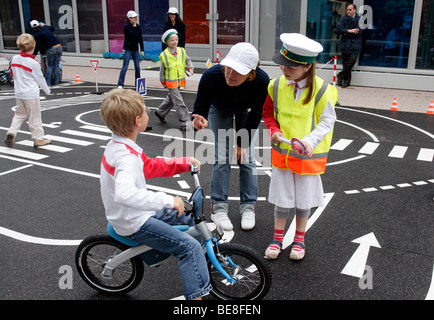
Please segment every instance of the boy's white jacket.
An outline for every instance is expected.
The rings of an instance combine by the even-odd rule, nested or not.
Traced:
[[[118,234],[125,236],[131,235],[138,231],[145,222],[159,210],[166,208],[173,208],[174,204],[174,197],[161,192],[154,192],[147,189],[146,179],[157,177],[166,177],[181,173],[189,170],[188,162],[189,158],[175,158],[171,159],[157,158],[148,158],[140,147],[130,139],[113,134],[112,140],[108,144],[104,153],[101,165],[100,175],[101,195],[105,210],[106,217]]]
[[[22,52],[20,54],[13,57],[11,64],[12,73],[14,80],[15,97],[19,99],[27,100],[39,98],[40,94],[40,87],[47,95],[50,94],[50,90],[42,73],[39,62],[35,60],[33,55]]]

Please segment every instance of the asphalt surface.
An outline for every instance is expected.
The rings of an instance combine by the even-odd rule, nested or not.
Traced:
[[[327,205],[313,209],[306,237],[307,255],[301,262],[289,261],[289,250],[284,251],[276,261],[271,261],[274,282],[265,300],[418,300],[433,299],[433,265],[434,151],[434,115],[411,113],[340,106],[335,109],[338,116],[326,173],[322,176]],[[183,294],[175,259],[157,268],[145,268],[145,276],[138,288],[124,296],[108,297],[96,292],[84,283],[75,269],[74,256],[77,243],[89,235],[105,231],[106,222],[99,192],[99,172],[101,157],[111,136],[98,114],[100,102],[111,87],[99,85],[101,95],[93,94],[95,87],[88,83],[77,85],[65,83],[52,89],[52,95],[42,98],[42,116],[45,132],[54,142],[47,148],[33,149],[27,124],[23,125],[12,150],[0,143],[0,197],[1,201],[0,230],[0,300],[166,300],[178,298]],[[230,241],[248,245],[263,254],[273,235],[273,207],[267,201],[271,169],[269,165],[269,143],[266,136],[260,135],[257,149],[259,192],[256,227],[249,232],[241,231],[239,214],[237,167],[232,167],[229,208],[235,231],[229,235]],[[209,159],[208,150],[213,150],[212,144],[170,139],[174,136],[190,139],[197,137],[194,132],[179,133],[175,111],[167,117],[168,124],[161,124],[151,111],[149,126],[153,128],[139,136],[138,142],[149,157],[166,156],[175,150],[192,155]],[[168,193],[189,194],[195,185],[187,173],[173,178],[152,179],[148,182],[151,187],[165,188]],[[15,102],[12,87],[2,86],[0,93],[0,135],[4,136],[12,118]],[[149,89],[145,99],[146,106],[154,111],[166,95],[164,90]],[[208,194],[212,164],[203,160],[200,179]],[[195,97],[194,92],[182,92],[184,99],[191,112]],[[353,274],[358,267],[363,269],[360,277]],[[290,229],[284,243],[292,242]],[[208,215],[210,204],[206,200],[205,209]]]

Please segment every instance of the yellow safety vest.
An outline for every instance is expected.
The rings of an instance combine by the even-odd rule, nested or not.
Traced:
[[[186,83],[185,80],[186,53],[184,48],[177,47],[177,53],[176,57],[166,48],[160,55],[160,59],[163,63],[165,68],[165,83],[168,88],[172,88],[184,87]]]
[[[319,121],[319,117],[331,98],[334,106],[337,101],[338,93],[336,88],[328,84],[322,79],[316,76],[314,80],[314,84],[315,92],[314,97],[308,104],[304,105],[303,102],[309,90],[305,90],[296,104],[292,85],[287,86],[287,79],[282,75],[280,78],[271,80],[268,88],[268,92],[273,101],[274,107],[274,117],[278,122],[285,138],[290,139],[295,137],[301,140],[314,130]],[[300,175],[312,175],[321,174],[325,172],[328,154],[330,148],[333,132],[333,128],[313,151],[311,159],[305,155],[297,155],[287,143],[273,144],[272,149],[272,165],[277,168],[282,169],[288,169]]]

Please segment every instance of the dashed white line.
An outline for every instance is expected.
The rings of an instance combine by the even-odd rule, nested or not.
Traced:
[[[422,181],[417,181],[410,183],[400,183],[395,186],[391,185],[388,185],[380,186],[379,189],[384,190],[391,190],[396,189],[396,187],[402,188],[406,188],[414,186],[419,186],[426,185],[429,183],[433,183],[434,185],[434,179],[430,179],[426,181],[420,180]],[[371,192],[380,191],[375,187],[369,187],[367,188],[362,188],[361,190],[366,193]],[[343,192],[346,194],[359,194],[362,192],[361,191],[354,189],[352,190],[347,190]]]

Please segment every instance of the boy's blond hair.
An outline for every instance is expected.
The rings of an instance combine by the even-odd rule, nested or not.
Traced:
[[[28,52],[33,50],[35,46],[36,43],[34,37],[31,35],[27,33],[23,33],[17,38],[16,43],[19,49],[23,52]]]
[[[127,135],[132,133],[134,129],[136,116],[141,116],[143,113],[144,103],[144,99],[138,92],[128,89],[114,89],[109,92],[107,96],[102,102],[100,111],[103,119],[108,128],[114,133],[120,136],[126,137]]]

